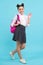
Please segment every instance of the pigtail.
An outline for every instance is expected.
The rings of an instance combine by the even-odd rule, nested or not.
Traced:
[[[17,9],[21,6],[24,7],[24,3],[20,4],[18,4],[16,5]]]
[[[24,3],[23,3],[20,5],[24,7]]]

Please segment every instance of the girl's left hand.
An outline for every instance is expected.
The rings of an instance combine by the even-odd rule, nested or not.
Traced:
[[[28,15],[28,18],[31,18],[32,14],[30,12]]]

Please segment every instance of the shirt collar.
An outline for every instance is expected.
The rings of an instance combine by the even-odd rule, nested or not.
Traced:
[[[20,13],[17,13],[21,16],[23,16],[25,14],[21,15]]]

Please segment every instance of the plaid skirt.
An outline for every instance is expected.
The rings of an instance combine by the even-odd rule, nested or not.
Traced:
[[[22,45],[22,43],[26,43],[26,35],[25,30],[25,26],[21,25],[18,25],[16,28],[16,29],[13,35],[13,39],[11,40],[15,41],[19,41]]]

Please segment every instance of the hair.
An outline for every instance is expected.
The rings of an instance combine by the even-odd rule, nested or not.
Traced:
[[[18,10],[20,6],[24,7],[24,3],[20,3],[22,4],[17,4],[16,6]]]

